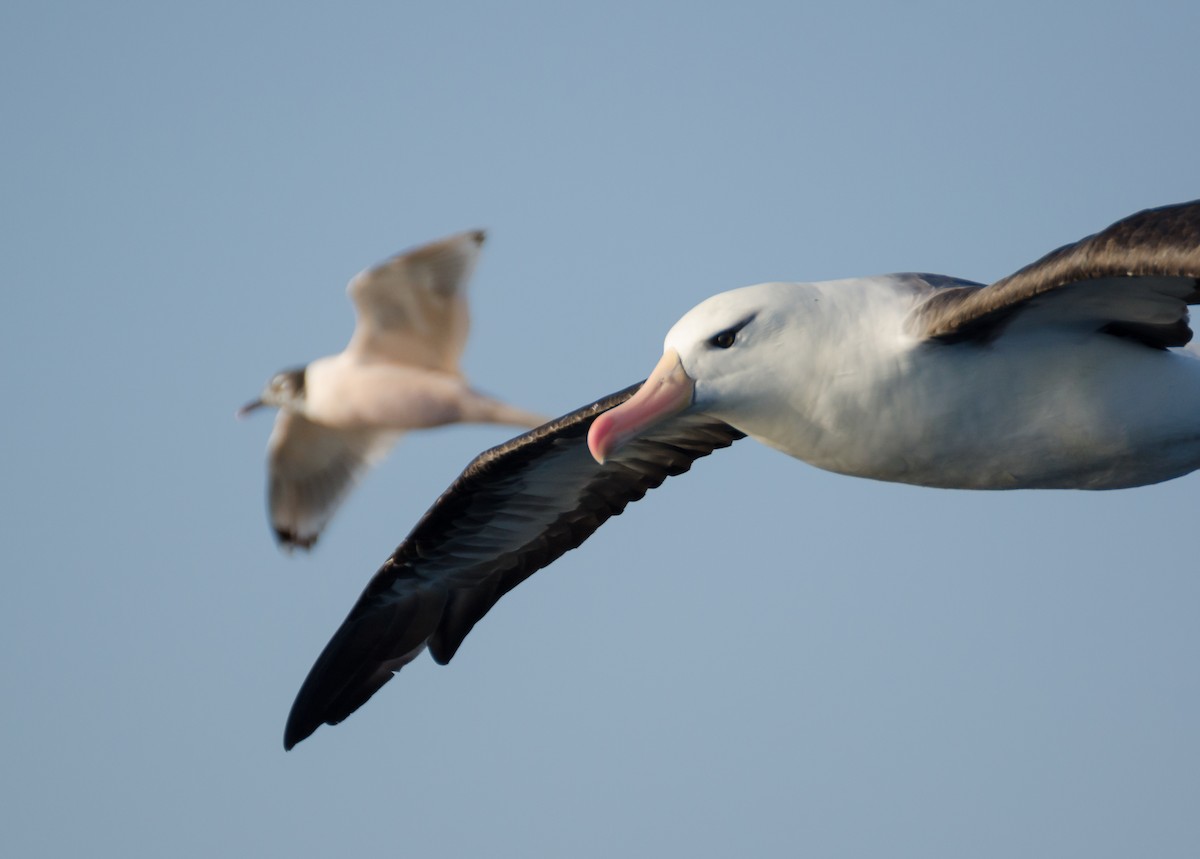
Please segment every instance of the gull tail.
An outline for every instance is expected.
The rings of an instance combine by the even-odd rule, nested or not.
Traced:
[[[524,410],[479,393],[475,391],[477,399],[471,405],[464,420],[471,422],[501,424],[528,428],[533,428],[548,422],[549,418],[543,415]]]

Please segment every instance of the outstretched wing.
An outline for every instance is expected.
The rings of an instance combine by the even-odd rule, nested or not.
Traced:
[[[268,445],[268,505],[271,524],[278,541],[287,548],[311,548],[336,509],[367,470],[385,455],[402,433],[393,431],[366,429],[341,430],[325,427],[286,409],[280,409]]]
[[[638,384],[551,422],[478,456],[433,506],[379,570],[311,670],[294,703],[285,732],[285,747],[289,749],[323,724],[338,724],[364,703],[402,667],[428,647],[436,662],[448,663],[469,631],[507,591],[585,540],[608,519],[671,476],[686,472],[695,460],[744,436],[741,432],[709,416],[684,414],[622,448],[601,465],[592,458],[586,444],[587,431],[597,415],[629,398]]]
[[[1193,335],[1188,323],[1188,305],[1200,303],[1200,200],[1142,211],[1117,222],[1101,232],[1054,251],[1012,275],[983,288],[955,287],[940,289],[914,311],[909,326],[918,337],[943,343],[990,342],[1005,332],[1029,326],[1054,325],[1094,326],[1096,331],[1134,339],[1156,349],[1186,345]]]
[[[365,362],[388,361],[455,373],[467,339],[469,320],[466,286],[474,269],[485,235],[480,229],[451,236],[398,255],[355,276],[346,289],[357,310],[356,328],[346,351]]]

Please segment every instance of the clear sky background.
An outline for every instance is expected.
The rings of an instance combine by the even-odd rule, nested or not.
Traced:
[[[286,557],[272,545],[263,508],[267,415],[237,423],[232,415],[276,370],[341,350],[353,326],[343,284],[363,266],[461,228],[488,227],[491,236],[473,286],[474,328],[464,365],[477,386],[549,415],[562,413],[646,376],[673,321],[709,294],[767,279],[812,280],[913,269],[989,281],[1140,208],[1200,197],[1199,5],[1193,1],[1137,3],[639,3],[6,3],[0,10],[1,347],[6,408],[0,459],[3,577],[0,581],[0,852],[13,856],[420,855],[464,856],[1193,857],[1200,840],[1200,576],[1195,553],[1200,476],[1126,492],[965,493],[888,485],[827,474],[746,441],[697,464],[500,602],[446,668],[423,656],[346,722],[283,753],[283,721],[305,673],[376,568],[473,454],[508,437],[503,428],[460,428],[409,437],[347,503],[312,556]]]

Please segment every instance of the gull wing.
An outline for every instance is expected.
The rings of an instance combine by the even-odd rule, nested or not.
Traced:
[[[311,548],[336,509],[367,470],[385,455],[402,433],[391,431],[369,430],[336,430],[313,422],[286,409],[280,409],[268,445],[268,505],[271,524],[278,541],[288,548]]]
[[[476,230],[454,235],[395,256],[356,275],[348,284],[347,291],[356,308],[356,327],[346,351],[363,362],[385,361],[456,373],[469,331],[469,318],[466,288],[485,238],[484,231]]]

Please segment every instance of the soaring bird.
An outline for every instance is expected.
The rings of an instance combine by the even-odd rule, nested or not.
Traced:
[[[1141,211],[989,285],[930,274],[898,274],[816,283],[765,283],[715,295],[688,312],[666,335],[663,357],[645,382],[610,395],[479,455],[436,502],[376,574],[313,666],[295,700],[284,734],[288,749],[322,725],[342,721],[426,647],[437,662],[448,663],[470,630],[505,593],[588,537],[608,518],[702,457],[747,435],[794,457],[842,474],[929,486],[977,489],[1053,488],[1116,489],[1165,481],[1200,468],[1200,360],[1180,348],[1189,342],[1188,306],[1200,302],[1200,201]]]
[[[311,549],[334,512],[360,477],[389,451],[403,432],[462,422],[504,424],[529,428],[541,424],[545,418],[506,404],[472,389],[459,367],[469,328],[466,287],[486,235],[479,230],[460,233],[400,254],[354,276],[346,289],[358,313],[355,330],[345,351],[272,376],[260,397],[238,411],[239,417],[265,405],[279,408],[268,446],[268,506],[271,527],[282,547]]]

